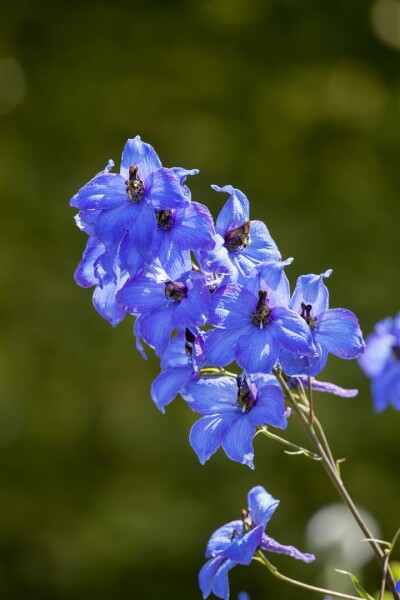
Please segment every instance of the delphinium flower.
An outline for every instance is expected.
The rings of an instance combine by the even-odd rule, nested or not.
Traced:
[[[198,456],[199,460],[203,464],[222,446],[225,452],[230,459],[247,465],[254,469],[253,460],[254,454],[252,442],[257,426],[266,424],[283,429],[287,426],[283,394],[281,388],[270,384],[270,381],[262,376],[253,379],[244,374],[235,378],[226,376],[203,378],[190,382],[181,390],[181,394],[193,411],[203,415],[193,426],[190,433],[190,444]]]
[[[242,368],[251,373],[260,372],[269,373],[278,359],[281,346],[301,355],[314,355],[314,351],[310,329],[302,318],[295,312],[287,307],[288,299],[287,295],[288,287],[285,282],[286,276],[282,277],[284,263],[281,262],[280,277],[276,278],[276,266],[278,262],[271,263],[274,277],[271,286],[268,281],[269,264],[260,265],[264,272],[260,278],[259,267],[254,268],[245,285],[231,284],[221,287],[213,293],[210,308],[209,322],[217,327],[207,337],[205,350],[208,363],[223,367],[235,360]]]
[[[230,197],[222,209],[217,219],[215,229],[215,249],[201,251],[199,260],[202,267],[207,270],[227,274],[227,279],[231,282],[242,282],[250,273],[254,266],[269,259],[281,259],[280,253],[267,228],[263,222],[255,220],[249,221],[249,202],[245,195],[239,190],[228,185],[221,188],[213,184],[214,191],[229,193]]]
[[[267,535],[265,531],[266,526],[280,502],[275,499],[261,486],[256,486],[249,491],[247,499],[248,508],[242,511],[241,519],[229,522],[214,532],[208,542],[205,556],[209,559],[202,568],[199,574],[199,584],[204,600],[212,593],[225,600],[229,599],[229,590],[228,571],[239,564],[249,565],[253,557],[258,550],[283,554],[308,563],[316,559],[313,554],[303,553],[294,547],[283,545]]]
[[[106,169],[97,175],[72,198],[70,204],[80,210],[79,221],[82,229],[90,229],[95,237],[103,243],[107,249],[121,246],[123,267],[129,271],[131,276],[135,275],[141,267],[147,254],[157,228],[156,211],[165,211],[188,205],[190,201],[186,186],[182,185],[181,181],[190,171],[175,170],[163,168],[159,158],[151,146],[141,141],[139,135],[127,141],[122,156],[120,174],[110,172],[114,163],[110,162]],[[130,251],[129,262],[127,260],[127,247]]]
[[[125,308],[128,312],[138,316],[135,323],[135,332],[138,349],[143,353],[140,342],[140,337],[155,350],[157,356],[161,356],[168,344],[170,336],[174,329],[181,331],[187,328],[200,327],[206,323],[209,308],[210,294],[205,282],[204,275],[193,270],[174,280],[170,280],[162,269],[147,271],[127,281],[116,297],[119,304]]]
[[[400,411],[400,311],[395,318],[387,318],[377,323],[375,327],[375,331],[367,337],[365,353],[359,359],[359,363],[366,375],[372,379],[371,387],[375,411],[380,412],[386,409],[389,404]]]
[[[336,309],[329,309],[329,293],[323,279],[330,276],[333,271],[329,270],[319,275],[313,274],[299,277],[289,307],[301,316],[303,320],[308,326],[312,336],[316,352],[314,356],[307,355],[301,356],[297,353],[291,352],[289,348],[282,349],[280,356],[280,363],[286,374],[291,375],[300,374],[314,376],[320,373],[326,364],[329,353],[345,359],[355,359],[365,350],[365,345],[357,318],[350,310],[340,308]]]
[[[161,412],[165,413],[165,406],[169,404],[176,396],[185,384],[191,380],[199,377],[200,370],[204,362],[204,335],[200,330],[186,328],[185,330],[176,334],[172,339],[162,356],[161,363],[161,372],[153,382],[151,389],[151,395],[153,400]]]

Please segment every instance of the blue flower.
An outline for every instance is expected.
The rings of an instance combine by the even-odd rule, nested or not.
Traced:
[[[184,332],[179,333],[173,337],[163,355],[161,361],[161,367],[162,371],[152,383],[151,394],[153,400],[161,412],[165,413],[165,406],[169,404],[189,381],[195,378],[199,377],[199,373],[204,361],[204,335],[200,330],[186,328]]]
[[[291,352],[289,348],[281,350],[280,361],[283,370],[289,375],[316,375],[320,373],[326,364],[329,353],[345,359],[355,359],[365,350],[365,345],[357,318],[351,311],[344,309],[329,309],[329,292],[322,279],[330,276],[333,271],[329,270],[319,275],[313,274],[299,277],[296,287],[289,305],[291,309],[298,313],[308,326],[311,333],[316,351],[315,356],[300,356]]]
[[[190,201],[186,186],[181,186],[181,179],[191,172],[176,173],[171,169],[162,168],[160,160],[152,147],[144,142],[138,136],[127,141],[122,156],[120,174],[111,173],[112,161],[104,171],[98,174],[73,197],[70,204],[80,209],[79,220],[83,229],[90,227],[94,234],[108,249],[119,245],[127,233],[131,244],[140,255],[146,255],[157,226],[155,210],[166,210],[187,205]],[[94,216],[90,211],[96,211]]]
[[[230,284],[215,291],[211,298],[209,322],[217,327],[207,337],[205,348],[207,363],[218,366],[225,366],[234,360],[249,373],[270,372],[278,359],[281,347],[302,355],[315,354],[310,329],[300,316],[285,306],[289,292],[283,270],[286,263],[275,262],[261,265],[262,277],[258,268],[254,269],[245,286]]]
[[[268,424],[283,429],[287,428],[283,394],[280,388],[275,385],[271,385],[260,376],[254,380],[250,377],[240,376],[236,379],[231,377],[223,377],[203,378],[190,382],[182,389],[181,394],[193,411],[204,415],[193,426],[190,433],[190,443],[202,465],[222,446],[225,452],[230,459],[254,468],[253,461],[254,453],[252,445],[252,441],[258,425]]]
[[[115,252],[105,250],[104,244],[94,238],[90,237],[83,255],[82,259],[75,272],[74,277],[77,284],[85,288],[96,286],[93,295],[93,303],[95,308],[100,315],[114,326],[120,323],[125,318],[126,310],[116,301],[116,294],[127,281],[129,276],[127,272],[121,271],[115,261]]]
[[[389,404],[400,411],[400,311],[395,318],[387,318],[377,323],[374,333],[370,334],[366,340],[366,349],[364,355],[360,356],[359,363],[366,375],[372,379],[372,383],[371,388],[374,401],[374,407],[377,412],[381,412],[386,409]]]
[[[228,185],[221,188],[213,184],[213,190],[230,194],[230,198],[223,207],[216,221],[215,248],[208,251],[200,252],[200,264],[204,269],[218,273],[224,273],[229,275],[225,283],[232,282],[242,283],[256,265],[269,259],[280,259],[281,257],[277,247],[270,235],[267,228],[262,221],[249,221],[249,203],[245,195],[239,190]]]
[[[161,356],[168,344],[170,336],[174,329],[181,331],[190,328],[202,326],[206,322],[209,308],[210,294],[205,282],[204,276],[200,273],[193,271],[184,274],[175,280],[170,280],[162,269],[147,271],[128,281],[117,295],[117,301],[129,312],[138,316],[135,323],[135,332],[138,350],[143,354],[140,338],[155,349],[157,356]]]
[[[208,542],[205,555],[209,559],[202,568],[199,574],[199,585],[204,599],[212,593],[225,600],[229,600],[229,588],[228,571],[239,564],[248,565],[258,549],[287,555],[307,563],[311,562],[316,559],[314,555],[301,552],[294,547],[282,545],[264,533],[267,524],[279,504],[278,500],[274,499],[262,486],[256,486],[249,491],[247,499],[248,503],[248,509],[242,511],[241,519],[229,522],[214,532]]]

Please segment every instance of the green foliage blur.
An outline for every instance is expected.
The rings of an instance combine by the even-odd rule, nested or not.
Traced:
[[[134,347],[131,317],[115,330],[98,316],[91,304],[91,291],[78,288],[72,278],[87,239],[75,226],[68,199],[113,157],[117,167],[125,140],[138,134],[155,147],[164,165],[201,169],[190,181],[193,199],[208,205],[216,217],[225,199],[210,189],[210,184],[231,184],[245,192],[251,203],[251,218],[265,220],[284,257],[296,257],[287,272],[293,286],[299,274],[335,270],[328,282],[332,306],[353,309],[367,335],[376,321],[398,311],[398,209],[396,205],[398,124],[395,60],[399,44],[394,30],[398,0],[184,0],[27,2],[7,2],[0,23],[0,158],[1,236],[0,499],[0,597],[9,600],[194,600],[202,597],[196,581],[209,535],[220,525],[239,516],[251,486],[261,484],[282,502],[267,531],[281,542],[310,551],[305,538],[306,523],[320,506],[338,500],[319,464],[283,454],[283,449],[260,435],[255,439],[255,471],[229,461],[221,451],[202,468],[187,441],[195,417],[179,398],[161,415],[150,400],[150,386],[160,367],[152,356],[145,364]],[[331,358],[321,379],[360,389],[359,397],[350,400],[318,395],[315,403],[338,458],[347,457],[341,471],[355,500],[378,519],[382,539],[392,539],[398,518],[398,465],[397,416],[392,408],[378,416],[373,411],[368,382],[355,363]],[[244,588],[254,600],[306,600],[320,597],[278,582],[257,563],[231,571],[232,599]],[[308,566],[274,554],[273,561],[286,574],[323,586],[323,559]],[[373,561],[359,574],[366,589],[377,591],[381,575]],[[294,442],[307,443],[293,416],[287,434]]]

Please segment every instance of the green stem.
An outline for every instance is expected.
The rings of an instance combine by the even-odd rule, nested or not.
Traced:
[[[200,370],[200,375],[221,376],[227,376],[232,377],[236,379],[238,374],[229,372],[222,368],[209,367],[205,367]]]
[[[292,408],[297,414],[305,429],[307,434],[317,453],[321,457],[321,461],[332,483],[341,497],[343,501],[349,509],[365,537],[369,539],[369,543],[382,570],[384,566],[385,556],[383,551],[379,545],[375,542],[373,535],[364,521],[338,474],[336,467],[332,463],[315,432],[308,419],[298,405],[280,370],[274,369],[274,374],[278,380]],[[389,565],[386,572],[386,582],[395,600],[400,600],[400,595],[395,590],[395,581]]]
[[[299,452],[312,459],[317,460],[321,460],[318,455],[302,447],[290,442],[287,440],[270,432],[266,427],[262,427],[256,432],[262,434],[269,438],[279,442],[286,446],[291,448]]]
[[[347,600],[360,600],[360,598],[347,594],[313,586],[299,581],[286,576],[279,572],[277,568],[271,563],[268,560],[262,552],[258,551],[255,559],[262,564],[277,578],[281,580],[296,586],[309,590],[327,595],[343,598]]]

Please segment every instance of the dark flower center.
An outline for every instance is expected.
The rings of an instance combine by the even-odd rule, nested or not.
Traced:
[[[225,237],[225,246],[228,251],[234,252],[243,250],[249,245],[250,241],[250,221],[247,221],[242,225],[232,230],[226,232]]]
[[[195,335],[187,328],[185,330],[185,351],[187,355],[191,358],[192,358],[195,339]]]
[[[176,303],[180,303],[181,301],[187,297],[187,289],[182,283],[174,281],[167,281],[165,284],[165,297],[168,299],[173,299]]]
[[[256,400],[253,395],[247,383],[246,379],[238,375],[237,380],[238,389],[237,396],[237,404],[243,413],[247,413],[256,405]]]
[[[400,346],[396,345],[394,345],[392,349],[393,353],[393,356],[395,360],[400,360]]]
[[[261,329],[269,322],[270,318],[271,309],[268,304],[267,297],[267,292],[259,289],[258,296],[259,298],[257,303],[256,310],[252,315],[251,323],[255,325]]]
[[[161,228],[165,230],[171,230],[174,222],[174,218],[173,215],[172,210],[155,210],[157,225]]]
[[[129,180],[125,182],[127,194],[130,200],[134,203],[141,202],[145,194],[144,189],[143,182],[137,177],[138,167],[136,166],[131,166],[129,169]]]
[[[318,317],[315,317],[311,316],[312,305],[310,304],[306,304],[302,302],[301,305],[302,311],[300,315],[306,322],[309,326],[311,330],[314,330],[316,326],[317,318]]]
[[[243,532],[242,530],[243,535],[244,535],[253,528],[253,525],[252,520],[250,514],[250,509],[242,509],[241,515],[241,519],[243,523]]]

